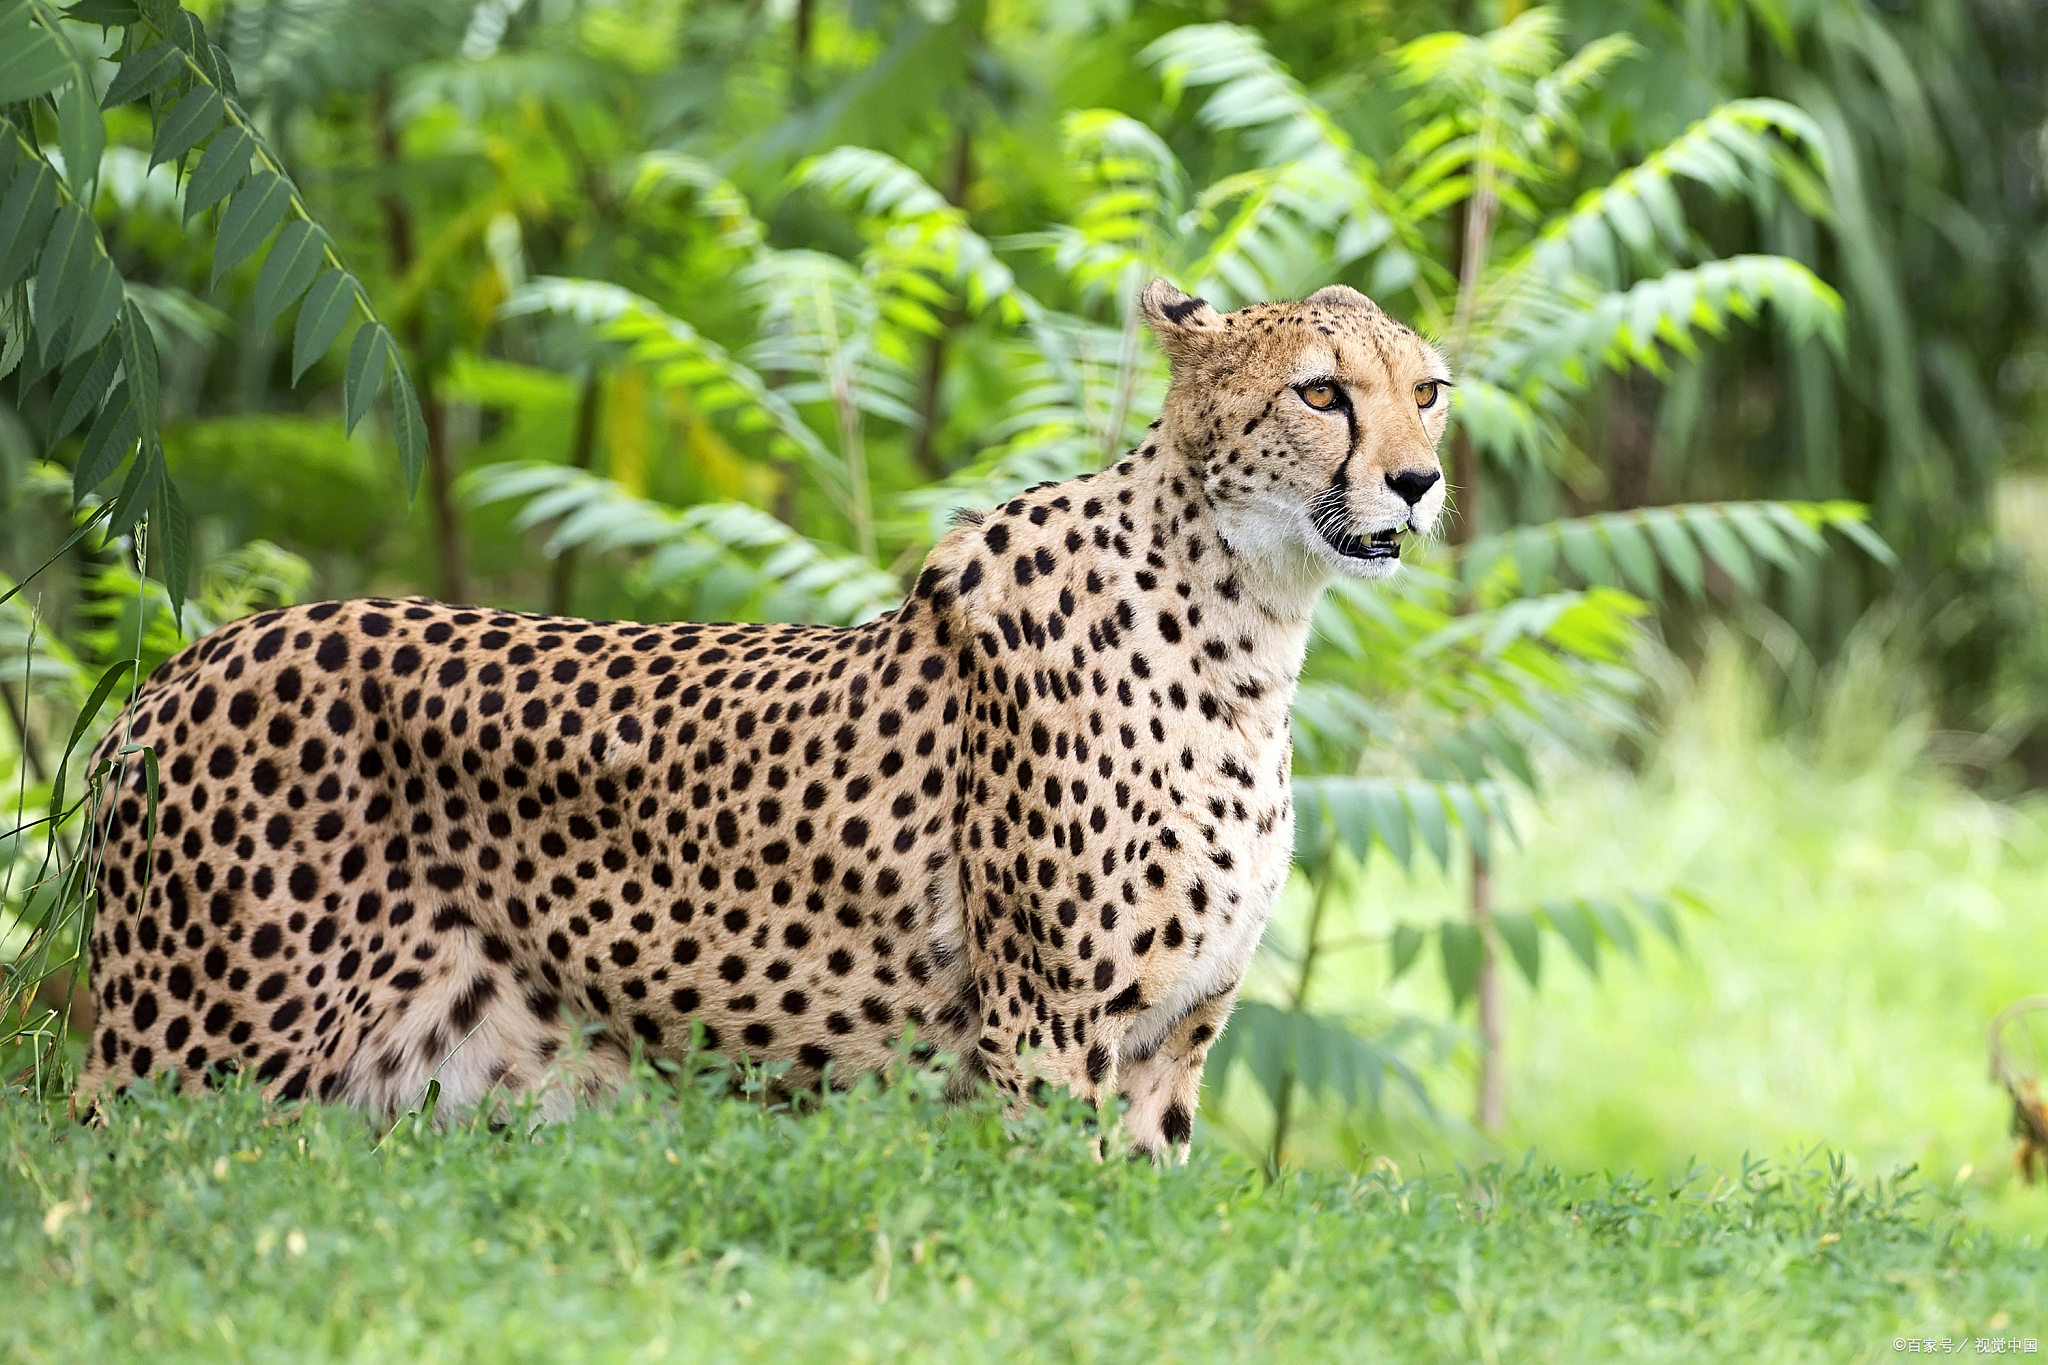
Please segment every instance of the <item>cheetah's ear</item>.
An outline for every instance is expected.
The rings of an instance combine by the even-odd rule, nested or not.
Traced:
[[[1335,284],[1319,290],[1307,299],[1306,303],[1350,307],[1374,307],[1370,299],[1352,287],[1342,284]]]
[[[1155,279],[1144,290],[1140,300],[1141,311],[1148,326],[1161,343],[1174,366],[1205,353],[1225,332],[1223,317],[1205,300],[1189,296],[1164,279]]]

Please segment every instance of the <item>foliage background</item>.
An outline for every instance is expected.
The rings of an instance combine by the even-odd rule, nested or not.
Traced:
[[[1982,1024],[2005,999],[2040,988],[2039,835],[2030,793],[2043,768],[2041,398],[2048,381],[2043,14],[2027,0],[1584,0],[1451,4],[565,0],[275,0],[192,8],[233,73],[234,100],[362,290],[361,325],[390,339],[389,404],[367,410],[365,365],[294,354],[305,311],[264,279],[285,238],[217,271],[236,201],[186,214],[205,151],[151,168],[174,104],[111,106],[95,177],[68,164],[62,92],[7,116],[83,193],[160,371],[151,419],[189,524],[189,602],[175,621],[124,537],[67,555],[0,610],[0,775],[30,813],[46,800],[91,683],[120,658],[152,664],[213,623],[278,600],[406,591],[599,616],[857,619],[887,608],[947,512],[1103,461],[1149,420],[1165,377],[1125,306],[1136,283],[1162,272],[1225,303],[1350,281],[1449,341],[1461,367],[1455,530],[1396,593],[1333,597],[1300,705],[1303,860],[1240,1029],[1205,1116],[1213,1132],[1278,1161],[1429,1160],[1530,1143],[1578,1162],[1670,1168],[1826,1140],[1865,1160],[1967,1165],[2002,1209],[2000,1098],[1978,1080]],[[0,383],[0,573],[24,579],[121,480],[74,482],[93,425],[65,427],[64,370],[31,362]],[[53,849],[33,831],[9,838],[0,953],[66,951],[38,879]],[[14,1],[75,53],[101,96],[152,35]],[[1505,1060],[1506,1128],[1460,1118],[1491,1057]]]

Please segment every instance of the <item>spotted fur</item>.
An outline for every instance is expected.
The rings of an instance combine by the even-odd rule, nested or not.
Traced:
[[[1129,1101],[1125,1133],[1138,1150],[1186,1149],[1202,1070],[1287,872],[1292,840],[1289,711],[1316,597],[1333,572],[1380,576],[1394,563],[1357,554],[1373,531],[1428,530],[1443,502],[1435,454],[1446,402],[1420,407],[1421,385],[1446,378],[1436,352],[1349,289],[1230,314],[1156,284],[1143,303],[1175,367],[1163,415],[1142,447],[1111,470],[1040,488],[959,524],[934,548],[901,609],[860,628],[591,622],[409,600],[331,602],[256,615],[215,632],[159,669],[113,730],[157,751],[163,787],[153,839],[133,770],[101,815],[111,831],[91,952],[100,1020],[80,1099],[170,1066],[188,1082],[242,1068],[279,1096],[325,1098],[391,1114],[438,1077],[451,1110],[534,1089],[557,1105],[616,1083],[632,1048],[673,1056],[691,1043],[791,1063],[798,1082],[882,1068],[907,1025],[1023,1102],[1036,1082]],[[1321,378],[1342,391],[1341,412],[1311,407],[1301,387]]]

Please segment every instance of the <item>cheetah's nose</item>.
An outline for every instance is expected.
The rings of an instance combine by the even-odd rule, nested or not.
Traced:
[[[1387,474],[1385,478],[1387,485],[1412,508],[1441,477],[1440,471],[1411,469]]]

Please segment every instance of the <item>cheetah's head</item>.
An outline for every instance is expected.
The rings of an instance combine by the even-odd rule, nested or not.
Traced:
[[[1163,434],[1200,471],[1226,537],[1236,552],[1266,561],[1287,578],[1317,588],[1334,572],[1379,579],[1398,571],[1402,533],[1428,534],[1442,510],[1445,487],[1436,451],[1448,416],[1450,375],[1437,350],[1347,285],[1328,286],[1300,303],[1257,304],[1226,314],[1160,280],[1145,289],[1141,309],[1171,359],[1172,381],[1163,409]]]

